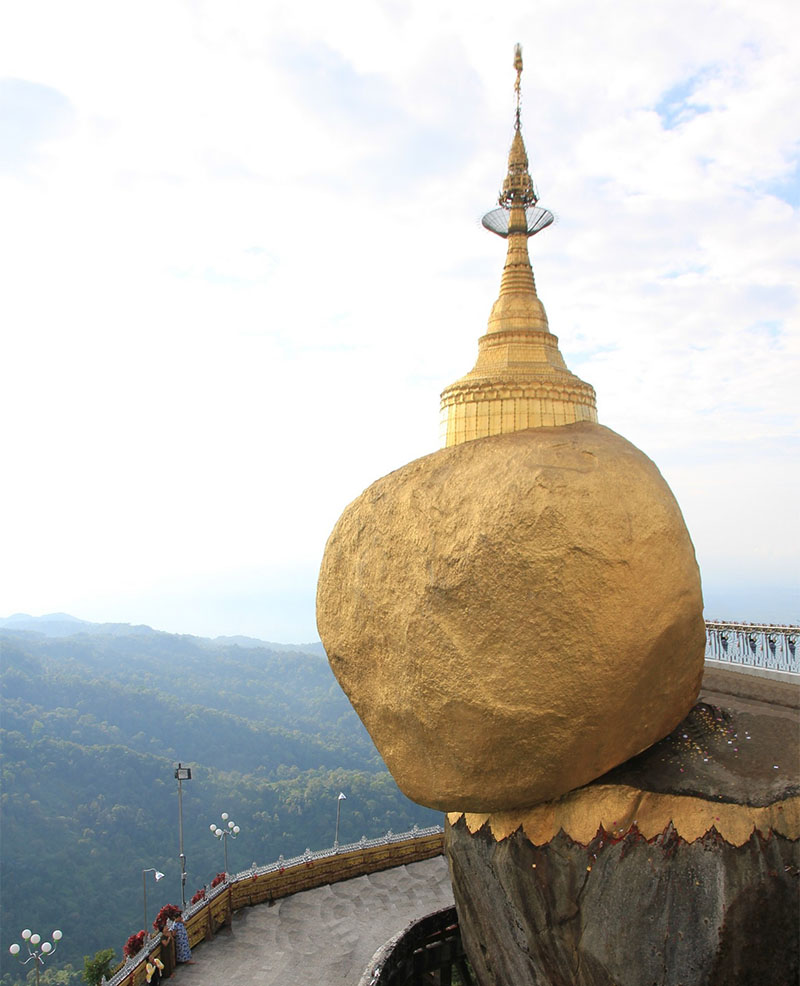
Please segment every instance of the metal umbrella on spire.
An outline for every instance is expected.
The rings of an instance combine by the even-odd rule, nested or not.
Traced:
[[[498,199],[501,208],[492,210],[483,216],[482,223],[484,227],[502,237],[507,237],[510,231],[524,233],[528,236],[534,235],[554,222],[553,213],[537,205],[538,197],[529,169],[528,157],[521,131],[521,76],[523,65],[521,45],[517,44],[515,48],[514,68],[518,72],[514,86],[516,103],[514,133],[508,161],[508,171]]]

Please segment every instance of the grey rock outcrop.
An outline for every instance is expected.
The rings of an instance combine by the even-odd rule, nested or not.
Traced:
[[[481,986],[795,986],[800,979],[800,800],[797,690],[732,672],[713,672],[705,678],[705,699],[670,736],[639,756],[554,805],[519,815],[519,826],[508,816],[450,816],[446,842],[462,936]],[[621,818],[624,803],[630,803],[636,818]]]

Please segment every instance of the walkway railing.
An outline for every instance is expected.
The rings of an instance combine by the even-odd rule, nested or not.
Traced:
[[[800,626],[788,625],[756,624],[740,622],[706,621],[706,660],[719,661],[738,666],[800,674],[800,657],[797,646]]]
[[[281,856],[275,862],[241,871],[207,892],[205,898],[187,909],[183,915],[191,947],[206,939],[211,939],[219,928],[230,923],[233,912],[243,907],[276,900],[301,891],[441,855],[444,850],[444,830],[440,825],[422,829],[415,826],[412,830],[398,834],[390,832],[381,837],[313,852],[308,849],[303,854],[286,860]],[[160,955],[160,933],[135,956],[124,963],[107,982],[107,986],[138,986],[145,981],[145,965],[148,954]]]

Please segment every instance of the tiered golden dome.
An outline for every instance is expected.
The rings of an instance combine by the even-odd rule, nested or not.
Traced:
[[[552,213],[538,206],[521,129],[519,100],[522,60],[519,45],[515,51],[517,105],[514,134],[508,160],[508,171],[498,200],[500,207],[484,216],[483,225],[509,241],[499,294],[489,316],[487,333],[479,339],[478,359],[472,370],[441,393],[443,445],[449,446],[482,437],[535,427],[565,425],[581,421],[597,422],[595,390],[568,370],[558,347],[558,338],[550,332],[546,312],[538,296],[528,253],[527,239],[553,222]]]

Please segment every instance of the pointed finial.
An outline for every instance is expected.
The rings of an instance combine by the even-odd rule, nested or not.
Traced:
[[[517,73],[514,87],[516,100],[514,135],[508,161],[508,174],[504,182],[502,191],[499,198],[499,205],[510,210],[514,206],[525,207],[536,204],[538,198],[528,168],[528,159],[521,133],[521,75],[523,67],[521,44],[517,44],[515,48],[514,67]]]

